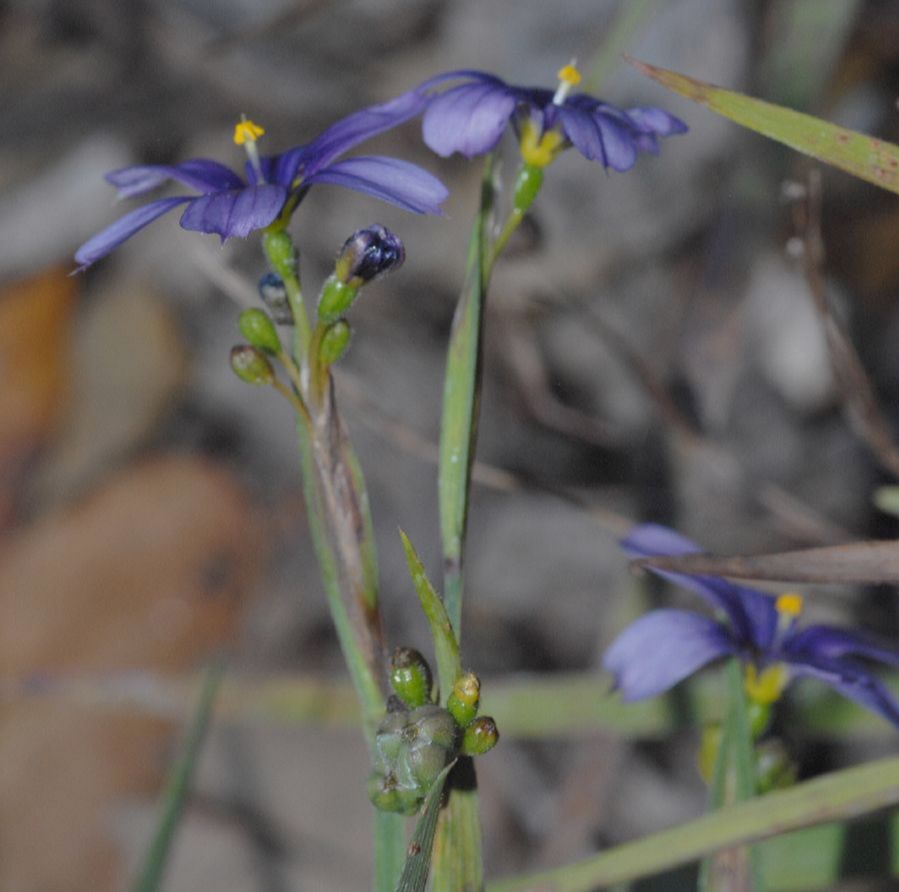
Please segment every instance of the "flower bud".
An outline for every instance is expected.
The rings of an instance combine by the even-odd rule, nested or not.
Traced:
[[[405,258],[405,250],[399,238],[380,224],[374,224],[353,234],[345,243],[335,263],[335,275],[338,280],[346,284],[358,287],[402,266]]]
[[[294,320],[286,288],[282,279],[275,272],[269,272],[262,276],[257,285],[258,291],[261,299],[266,306],[273,320],[280,325],[294,325]]]
[[[798,773],[796,764],[790,757],[785,747],[781,741],[774,739],[765,741],[756,747],[755,756],[755,764],[757,792],[761,794],[789,787],[796,783]]]
[[[513,192],[513,207],[517,210],[523,212],[527,211],[533,203],[543,183],[544,173],[543,169],[533,164],[524,163],[518,173]]]
[[[254,308],[245,310],[241,313],[238,322],[239,329],[250,344],[269,353],[276,354],[282,350],[281,343],[274,325],[272,321],[266,313],[259,309]]]
[[[349,308],[358,294],[358,287],[340,281],[335,275],[330,275],[324,284],[319,301],[317,311],[319,320],[325,323],[337,321]]]
[[[267,357],[257,348],[246,345],[239,345],[232,348],[230,355],[230,362],[232,370],[242,380],[248,383],[261,386],[270,385],[274,382],[274,371]]]
[[[263,245],[267,258],[273,269],[282,280],[297,278],[299,257],[292,239],[285,230],[266,232],[263,236]]]
[[[424,657],[416,650],[406,647],[397,647],[392,655],[390,667],[390,683],[397,695],[409,708],[414,709],[430,702],[432,676],[430,668]]]
[[[349,324],[343,319],[337,319],[326,331],[322,337],[319,348],[319,357],[326,365],[331,365],[343,356],[348,346],[351,334]]]
[[[499,733],[494,719],[488,716],[479,716],[464,729],[461,750],[463,754],[472,756],[484,754],[494,747],[499,739]]]
[[[477,714],[479,699],[480,683],[478,677],[470,672],[462,675],[455,682],[447,701],[447,708],[459,726],[463,728],[470,724]]]
[[[766,730],[770,723],[772,712],[772,705],[749,700],[747,703],[747,715],[751,737],[754,740],[758,739]]]

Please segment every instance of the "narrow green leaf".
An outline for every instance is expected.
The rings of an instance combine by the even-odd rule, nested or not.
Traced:
[[[688,76],[630,59],[636,68],[662,85],[745,127],[786,145],[796,150],[890,191],[899,193],[899,146],[827,122],[816,117],[721,88]]]
[[[493,204],[492,163],[488,161],[483,182],[480,208],[473,223],[469,244],[465,282],[454,317],[450,336],[444,384],[439,451],[438,490],[442,545],[445,565],[444,594],[448,614],[456,634],[460,638],[463,552],[468,510],[471,472],[476,442],[480,387],[483,302],[486,288],[484,239]]]
[[[899,803],[899,757],[891,757],[837,772],[706,815],[696,820],[618,847],[566,866],[499,881],[488,885],[488,892],[520,892],[538,888],[547,892],[588,892],[598,886],[606,886],[656,874],[681,864],[688,863],[713,852],[756,841],[799,828],[836,820],[852,818]]]
[[[210,721],[216,696],[224,673],[221,665],[215,664],[204,672],[201,692],[183,749],[171,769],[162,797],[161,807],[155,832],[142,869],[133,886],[133,892],[156,892],[160,886],[190,790],[192,779]]]
[[[432,892],[483,892],[484,887],[479,804],[473,759],[463,757],[457,764],[456,774],[452,778],[448,804],[441,812],[437,838],[433,853],[433,869]],[[460,783],[454,782],[460,776]]]
[[[446,779],[456,762],[452,762],[438,775],[427,795],[407,851],[406,863],[395,892],[423,892],[427,883],[431,862],[432,849],[440,810],[440,801]]]
[[[459,649],[455,634],[444,604],[428,579],[424,567],[406,534],[400,529],[400,535],[410,573],[424,613],[428,621],[433,639],[438,671],[438,676],[442,697],[448,696],[456,679],[462,672]]]
[[[403,869],[406,856],[405,828],[406,818],[398,814],[374,809],[374,892],[393,892]]]

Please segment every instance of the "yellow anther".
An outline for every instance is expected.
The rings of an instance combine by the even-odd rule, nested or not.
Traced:
[[[748,664],[745,669],[744,680],[744,688],[749,699],[760,705],[768,705],[778,700],[789,680],[789,671],[786,665],[782,663],[777,663],[767,667],[759,673],[754,664]]]
[[[565,138],[562,133],[556,130],[549,130],[541,134],[539,130],[530,120],[526,120],[521,126],[520,147],[520,153],[523,160],[528,164],[542,168],[547,166],[552,162],[563,146]]]
[[[233,140],[236,145],[243,145],[247,143],[253,143],[266,132],[264,129],[250,120],[244,118],[235,125]]]
[[[572,87],[580,84],[582,77],[580,73],[573,62],[571,62],[560,69],[557,74],[558,79],[562,82]]]
[[[781,615],[791,617],[796,617],[801,613],[803,606],[803,598],[800,594],[793,592],[787,592],[778,596],[775,602],[775,609]]]

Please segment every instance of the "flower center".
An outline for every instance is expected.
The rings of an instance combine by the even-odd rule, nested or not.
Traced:
[[[554,128],[542,133],[532,120],[528,119],[521,125],[520,148],[520,153],[525,163],[541,168],[545,167],[551,163],[564,146],[565,136]]]
[[[266,132],[263,128],[241,114],[241,119],[235,126],[233,138],[235,144],[243,146],[259,183],[264,181],[257,145],[257,140]]]
[[[572,88],[578,85],[581,81],[581,75],[576,66],[576,60],[572,59],[572,61],[560,69],[557,74],[559,81],[559,85],[552,99],[553,104],[558,105],[562,105]]]
[[[768,705],[778,700],[789,680],[789,669],[784,663],[776,663],[769,666],[759,672],[754,664],[750,663],[745,667],[744,676],[744,688],[748,697],[752,702],[762,705]]]

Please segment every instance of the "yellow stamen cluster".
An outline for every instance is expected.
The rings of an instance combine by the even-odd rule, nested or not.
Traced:
[[[798,616],[801,612],[803,608],[803,596],[794,592],[787,592],[778,596],[775,602],[775,609],[781,616],[794,617]]]
[[[572,87],[579,85],[582,79],[581,75],[573,62],[562,67],[557,74],[558,79],[563,83]]]
[[[520,154],[525,163],[541,168],[545,167],[553,161],[563,146],[565,138],[563,134],[556,130],[549,130],[541,134],[539,130],[530,120],[526,120],[521,126],[520,147]]]
[[[745,667],[744,682],[744,688],[749,699],[755,703],[762,705],[770,705],[778,700],[789,680],[789,671],[786,665],[782,663],[776,663],[767,667],[759,673],[754,664],[749,664]]]
[[[243,118],[235,126],[233,139],[235,144],[242,145],[249,143],[253,143],[266,132],[264,129],[250,120]]]

